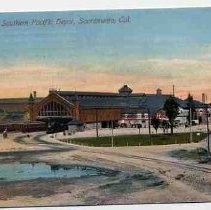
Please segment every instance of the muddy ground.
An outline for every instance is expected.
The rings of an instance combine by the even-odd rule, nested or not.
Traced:
[[[182,202],[202,202],[211,201],[211,167],[210,163],[200,164],[195,160],[186,160],[174,158],[169,155],[169,151],[180,149],[193,149],[203,146],[202,143],[195,143],[184,145],[147,146],[141,147],[105,148],[99,148],[83,147],[60,142],[42,133],[35,133],[28,137],[22,134],[13,135],[0,154],[0,163],[11,163],[15,162],[30,163],[37,163],[41,162],[49,164],[68,165],[76,164],[83,165],[94,166],[102,168],[107,168],[116,172],[109,176],[97,176],[77,178],[41,178],[33,180],[7,182],[0,180],[0,207],[35,206],[81,205],[123,204],[157,203]],[[11,149],[9,141],[14,142]]]

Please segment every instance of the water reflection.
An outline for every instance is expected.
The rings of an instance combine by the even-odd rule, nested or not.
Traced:
[[[52,171],[54,171],[59,170],[59,166],[57,165],[52,165],[50,166]]]
[[[75,177],[96,176],[101,176],[99,175],[107,176],[111,176],[116,175],[117,171],[106,169],[88,166],[76,165],[58,165],[54,164],[52,165],[48,165],[44,163],[33,163],[29,164],[23,163],[14,163],[10,164],[1,164],[0,167],[0,181],[2,180],[11,181],[30,180],[40,178],[71,178]]]

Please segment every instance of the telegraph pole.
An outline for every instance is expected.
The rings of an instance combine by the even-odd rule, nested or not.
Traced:
[[[173,84],[173,98],[175,95],[175,86]]]
[[[151,135],[151,125],[150,112],[148,107],[147,111],[148,109],[148,122],[149,132],[150,137]]]
[[[208,153],[210,156],[210,148],[209,135],[209,124],[208,111],[208,106],[206,103],[206,114],[207,128],[207,137],[208,149]]]
[[[112,119],[111,123],[111,127],[112,131],[111,129],[112,133],[111,139],[112,147],[114,146],[114,140],[113,142],[114,137],[113,132],[113,126],[114,124]]]
[[[190,123],[190,143],[192,143],[192,112],[191,114],[192,110],[190,105],[190,111],[189,109],[190,113],[189,119]]]
[[[98,126],[98,110],[96,108],[96,137],[98,138],[99,137]]]

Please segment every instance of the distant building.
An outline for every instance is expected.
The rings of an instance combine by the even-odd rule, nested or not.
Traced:
[[[29,116],[27,114],[27,109],[29,101],[30,100],[26,97],[27,98],[4,98],[0,99],[0,123],[20,122],[27,121],[29,120]],[[41,99],[42,98],[36,98],[36,101],[34,102],[38,103]]]

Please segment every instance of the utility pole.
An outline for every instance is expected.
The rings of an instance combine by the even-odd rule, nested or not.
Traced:
[[[210,156],[210,148],[209,135],[209,124],[208,111],[208,106],[206,103],[206,114],[207,128],[207,137],[208,149],[208,153]]]
[[[142,125],[138,124],[139,136],[140,134],[140,130],[141,126]]]
[[[98,110],[96,108],[96,137],[98,138],[99,137],[98,124]]]
[[[151,135],[151,124],[150,113],[149,108],[147,109],[148,113],[148,123],[149,131],[149,135]]]
[[[175,86],[173,84],[173,96],[175,96]]]
[[[113,133],[113,126],[114,124],[112,119],[111,123],[111,127],[112,131],[111,129],[112,133],[111,139],[112,147],[114,146],[113,136],[114,138]]]
[[[189,109],[190,114],[189,118],[190,124],[189,122],[190,126],[190,143],[192,143],[192,110],[190,105],[190,111]]]

